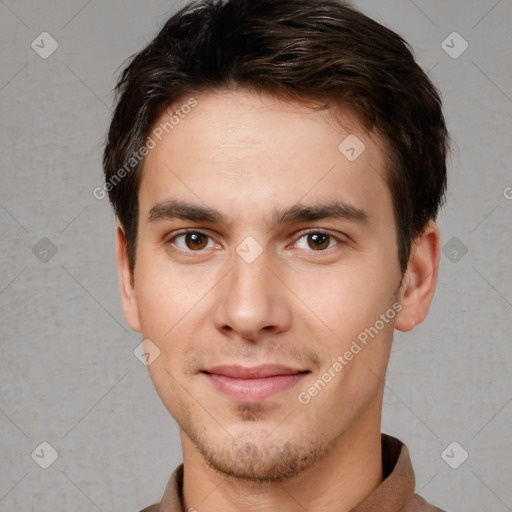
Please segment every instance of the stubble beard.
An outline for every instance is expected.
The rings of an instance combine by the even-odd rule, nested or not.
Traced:
[[[221,428],[223,438],[221,442],[208,436],[205,431],[201,432],[190,423],[182,429],[192,441],[208,466],[217,472],[220,476],[242,481],[258,483],[269,482],[283,482],[294,478],[313,466],[316,462],[320,461],[329,450],[332,443],[327,442],[324,436],[303,436],[303,440],[290,440],[282,442],[273,435],[273,431],[263,434],[256,424],[263,414],[263,408],[257,404],[238,404],[237,410],[240,420],[247,424],[254,423],[256,435],[248,430],[234,437]],[[293,421],[293,417],[300,422],[298,415],[291,414],[289,418],[285,418],[285,422]]]

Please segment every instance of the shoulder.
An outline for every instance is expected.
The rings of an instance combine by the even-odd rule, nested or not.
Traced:
[[[425,499],[415,493],[414,498],[399,512],[446,512],[446,511],[428,503]]]

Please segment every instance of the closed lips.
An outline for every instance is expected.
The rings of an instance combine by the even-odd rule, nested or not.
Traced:
[[[306,370],[295,369],[281,365],[275,364],[268,364],[252,367],[245,367],[237,365],[223,365],[214,367],[204,371],[206,373],[216,375],[221,375],[232,378],[239,379],[254,379],[285,375],[290,375],[310,372]]]

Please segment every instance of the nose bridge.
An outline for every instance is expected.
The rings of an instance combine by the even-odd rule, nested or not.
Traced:
[[[233,255],[231,271],[218,289],[214,309],[214,321],[216,328],[225,331],[234,331],[246,338],[255,339],[263,329],[278,332],[288,329],[291,319],[291,310],[286,297],[282,290],[283,284],[274,276],[271,259],[262,248],[256,253],[256,247],[251,245],[251,240],[241,243]]]
[[[246,315],[252,310],[254,315],[258,312],[261,315],[270,308],[272,302],[273,288],[276,283],[271,283],[271,278],[272,274],[268,268],[269,264],[269,259],[266,253],[263,252],[253,260],[246,259],[238,253],[233,259],[233,268],[228,285],[230,289],[228,296],[234,300],[241,312],[247,308]]]

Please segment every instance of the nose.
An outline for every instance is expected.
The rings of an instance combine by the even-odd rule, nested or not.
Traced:
[[[264,252],[254,261],[248,262],[235,253],[233,257],[233,268],[215,290],[215,304],[213,310],[213,321],[216,329],[228,336],[239,336],[245,340],[256,341],[263,337],[280,333],[289,329],[292,322],[291,295],[283,281],[283,276],[279,276],[279,268],[271,263]]]

